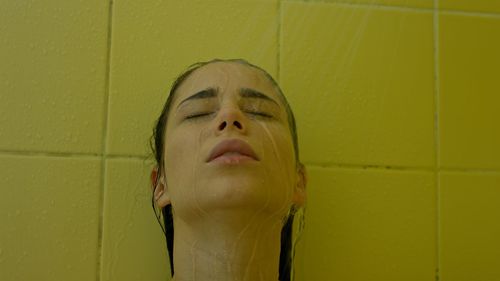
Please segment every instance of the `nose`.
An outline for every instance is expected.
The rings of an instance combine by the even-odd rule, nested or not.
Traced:
[[[240,111],[235,109],[227,109],[220,112],[220,118],[217,123],[217,132],[220,133],[233,130],[243,134],[246,133],[246,124],[244,120],[244,117]]]

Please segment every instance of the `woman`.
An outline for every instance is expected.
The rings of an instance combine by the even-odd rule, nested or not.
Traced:
[[[216,60],[194,64],[174,82],[163,110],[155,127],[152,144],[157,164],[151,175],[153,187],[153,204],[162,210],[173,280],[262,281],[290,280],[291,262],[291,236],[293,216],[297,209],[304,206],[306,199],[306,170],[299,160],[296,130],[293,114],[278,85],[269,74],[260,68],[243,60]]]

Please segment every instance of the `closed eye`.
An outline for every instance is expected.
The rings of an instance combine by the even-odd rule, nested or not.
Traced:
[[[268,118],[272,118],[273,116],[264,112],[254,111],[247,111],[246,113],[256,116],[261,117]]]
[[[214,113],[212,112],[201,112],[203,113],[198,113],[186,116],[185,119],[195,119],[203,117],[207,117],[212,114]]]

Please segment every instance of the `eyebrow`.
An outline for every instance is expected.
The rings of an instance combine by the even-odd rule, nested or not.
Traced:
[[[178,108],[184,103],[191,100],[200,99],[204,99],[217,97],[219,90],[219,88],[210,87],[196,93],[185,99],[177,106]],[[275,100],[264,94],[256,90],[249,88],[240,88],[239,95],[243,98],[254,98],[261,99],[272,102],[273,103],[279,106],[279,105]]]
[[[191,96],[183,100],[177,107],[178,108],[184,103],[190,100],[199,99],[213,98],[216,97],[218,92],[219,92],[218,88],[209,87],[209,88],[202,90]]]
[[[240,88],[240,96],[244,98],[256,98],[266,100],[274,103],[279,106],[279,105],[275,100],[264,94],[256,90],[249,88]]]

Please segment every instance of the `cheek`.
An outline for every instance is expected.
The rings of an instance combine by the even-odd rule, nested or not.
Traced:
[[[295,159],[293,143],[292,138],[290,132],[287,127],[279,125],[275,125],[261,124],[264,134],[262,138],[263,142],[262,145],[264,146],[265,150],[270,151],[271,156],[277,161],[286,166],[295,166]]]
[[[193,178],[192,175],[196,165],[200,160],[201,155],[200,150],[200,144],[201,132],[199,131],[177,129],[167,132],[164,153],[165,173],[168,185],[173,198],[179,186],[187,186]]]
[[[170,133],[166,139],[165,143],[165,147],[164,151],[165,151],[164,157],[166,172],[170,173],[178,167],[178,165],[174,165],[174,163],[178,163],[179,161],[183,161],[186,157],[186,150],[180,147],[183,139],[181,134],[180,137],[178,134]]]
[[[200,147],[204,132],[203,128],[197,128],[189,126],[180,126],[178,127],[167,131],[165,138],[165,153],[164,157],[166,166],[168,167],[180,169],[182,167],[190,167],[183,165],[179,165],[179,163],[190,163],[197,160],[197,158],[201,157],[200,153]]]
[[[265,135],[262,138],[262,144],[267,160],[267,169],[271,175],[270,177],[273,181],[273,185],[278,186],[280,191],[278,192],[287,194],[286,198],[291,198],[291,193],[295,185],[296,177],[296,168],[294,150],[291,135],[287,127],[263,124],[262,128]]]

